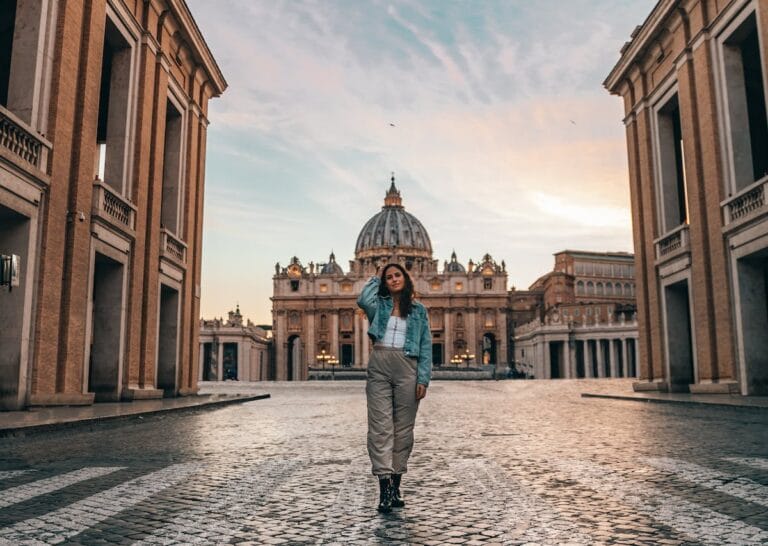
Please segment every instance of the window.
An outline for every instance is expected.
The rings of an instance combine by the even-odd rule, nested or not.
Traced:
[[[102,60],[97,132],[97,147],[98,157],[96,163],[98,177],[118,192],[122,193],[126,176],[129,123],[128,113],[129,109],[132,47],[126,37],[108,16],[106,20]]]
[[[166,102],[166,111],[165,134],[163,158],[163,170],[161,216],[161,224],[172,233],[178,234],[181,223],[180,215],[182,194],[182,139],[183,117],[181,112],[169,98]]]
[[[326,293],[328,290],[328,285],[324,283],[322,283],[319,288],[321,293]]]
[[[594,295],[595,291],[594,283],[591,281],[590,280],[587,284],[587,294],[590,295]]]
[[[657,144],[661,217],[661,231],[666,233],[688,222],[686,178],[685,174],[683,140],[678,95],[675,93],[657,109]]]
[[[0,2],[1,7],[0,12],[0,105],[8,107],[8,96],[10,81],[10,73],[14,33],[17,4],[16,0]]]
[[[609,282],[610,283],[606,283],[605,288],[605,294],[608,296],[612,296],[613,294],[613,284]]]
[[[327,315],[325,314],[321,314],[320,317],[320,329],[322,330],[326,330],[327,328]]]
[[[573,315],[576,317],[580,316],[581,312],[579,308],[575,308],[577,309],[574,309]]]
[[[760,56],[760,44],[755,11],[735,22],[733,26],[725,31],[726,37],[722,40],[721,50],[724,81],[725,109],[729,124],[728,138],[730,142],[732,170],[736,192],[742,189],[768,174],[768,120],[766,116],[766,98],[763,83],[763,72]]]
[[[295,292],[299,290],[299,280],[291,280],[290,283],[291,291],[293,291]]]
[[[298,330],[300,327],[300,314],[296,311],[290,311],[288,318],[288,326],[289,330]]]
[[[456,328],[462,329],[464,326],[463,314],[461,313],[457,313],[456,318]]]
[[[441,285],[440,281],[432,281],[430,285],[431,290],[435,291],[439,291],[441,289]]]
[[[493,285],[493,279],[489,278],[485,278],[483,279],[484,283],[484,290],[488,290],[492,289]]]
[[[493,328],[495,324],[495,319],[494,314],[492,310],[486,310],[484,314],[484,327],[489,328]]]
[[[456,282],[455,285],[455,290],[458,291],[463,291],[463,282]]]
[[[353,285],[350,283],[345,283],[341,285],[341,289],[343,293],[348,293],[352,292]]]
[[[633,292],[631,285],[627,283],[625,283],[624,286],[624,295],[629,296],[631,296]]]
[[[585,289],[584,282],[579,280],[576,284],[576,294],[578,295],[582,295],[585,293]]]
[[[596,285],[596,294],[599,295],[604,295],[604,286],[602,282],[598,282]]]

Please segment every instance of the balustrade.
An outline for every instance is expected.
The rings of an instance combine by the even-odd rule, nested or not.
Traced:
[[[166,229],[162,227],[161,232],[161,254],[183,264],[186,263],[186,255],[187,245]]]
[[[135,216],[136,210],[135,206],[101,181],[98,178],[94,183],[92,210],[93,215],[104,220],[109,224],[132,235],[135,228]]]
[[[732,223],[754,215],[760,211],[765,209],[766,184],[768,184],[768,175],[753,184],[745,188],[736,195],[721,203],[723,209],[724,225],[727,226]]]
[[[4,107],[0,106],[0,147],[25,162],[44,172],[47,170],[47,159],[51,146],[45,139],[37,135],[20,120]]]
[[[681,252],[689,250],[689,225],[683,224],[660,238],[654,241],[656,253],[656,260],[663,260]]]

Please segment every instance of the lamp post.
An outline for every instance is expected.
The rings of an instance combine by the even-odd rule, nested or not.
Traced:
[[[332,372],[332,380],[336,381],[335,380],[335,367],[339,362],[337,358],[333,357],[332,358],[328,360],[328,362],[331,366]]]
[[[322,349],[320,353],[321,354],[316,355],[316,360],[320,361],[322,362],[322,366],[323,372],[325,369],[325,363],[333,358],[333,356],[327,353],[325,349]]]
[[[475,358],[475,354],[470,354],[467,348],[464,353],[460,353],[453,356],[450,362],[457,365],[464,361],[467,368],[471,360]]]

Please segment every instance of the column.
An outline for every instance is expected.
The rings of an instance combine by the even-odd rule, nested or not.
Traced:
[[[628,376],[628,350],[626,337],[621,339],[621,344],[622,358],[624,366],[625,372]]]
[[[637,377],[637,373],[639,360],[639,347],[638,338],[632,338],[633,340],[634,352],[634,372],[632,376],[633,377]]]
[[[362,336],[367,334],[362,331],[362,320],[360,315],[356,312],[354,315],[354,366],[358,367],[362,366]]]
[[[615,339],[609,340],[611,377],[619,377],[618,363],[618,359],[616,343]],[[623,375],[626,376],[626,370]]]
[[[568,379],[572,378],[571,361],[571,354],[569,341],[566,339],[563,344],[563,377]]]
[[[237,373],[236,378],[240,381],[247,381],[250,375],[249,369],[249,359],[245,357],[247,357],[247,352],[244,345],[241,341],[237,341]]]
[[[205,343],[202,341],[200,341],[199,346],[200,348],[198,357],[199,365],[199,371],[198,375],[199,377],[199,381],[202,381],[204,376],[204,369]]]
[[[476,327],[476,323],[477,309],[469,310],[465,313],[465,338],[467,342],[467,347],[471,353],[476,354],[475,363],[482,362],[482,348],[478,346],[478,343]]]
[[[551,379],[551,366],[550,343],[546,339],[543,343],[543,372],[542,377],[546,379]]]
[[[449,363],[454,354],[453,343],[453,331],[451,310],[447,307],[444,311],[444,350],[443,365]]]
[[[223,343],[221,340],[217,340],[218,351],[217,356],[217,381],[223,381],[224,376],[223,373]]]
[[[595,341],[596,354],[597,358],[598,378],[606,378],[605,370],[604,353],[602,344],[602,340],[598,338]]]
[[[497,310],[496,315],[496,330],[499,334],[497,341],[497,361],[498,365],[506,367],[508,364],[507,343],[508,344],[506,317],[501,310]]]
[[[362,340],[362,366],[367,369],[369,358],[369,349],[370,339],[367,333],[369,325],[367,317],[363,317],[362,322],[362,333],[363,331]]]
[[[331,312],[330,339],[330,353],[335,357],[340,360],[339,333],[339,315],[337,311]]]
[[[314,363],[317,352],[315,337],[315,321],[316,311],[312,310],[307,313],[307,335],[306,354],[304,359],[305,363],[300,374],[303,380],[308,379],[308,367]]]
[[[586,378],[593,378],[592,357],[590,344],[588,339],[583,340],[584,369]]]

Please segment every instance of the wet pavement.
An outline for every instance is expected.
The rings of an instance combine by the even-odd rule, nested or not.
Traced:
[[[416,446],[402,487],[407,506],[386,516],[375,513],[377,484],[371,476],[365,446],[365,402],[362,382],[269,383],[270,398],[201,413],[156,415],[143,420],[38,434],[25,438],[0,438],[0,544],[541,544],[768,544],[768,412],[759,409],[651,404],[579,396],[583,392],[608,392],[631,383],[619,380],[434,382],[421,406],[416,429]]]

